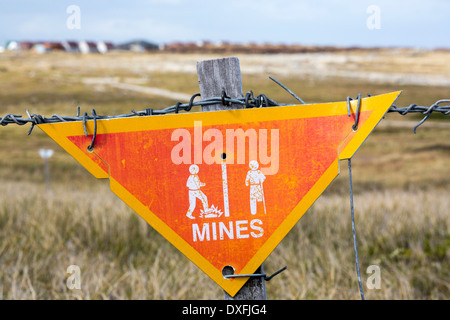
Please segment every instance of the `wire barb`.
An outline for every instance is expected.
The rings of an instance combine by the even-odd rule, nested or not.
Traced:
[[[270,79],[276,83],[289,93],[297,100],[303,104],[307,104],[305,102],[294,93],[288,88],[279,81],[274,78],[270,76],[269,75],[269,79]]]
[[[92,109],[92,114],[94,121],[94,132],[93,137],[91,143],[87,148],[87,149],[89,152],[93,152],[94,150],[94,144],[96,139],[97,131],[97,117],[95,109]],[[86,133],[86,128],[85,131]]]
[[[409,113],[421,113],[426,116],[413,127],[413,132],[416,133],[417,128],[421,125],[430,117],[432,112],[439,112],[445,115],[450,115],[450,99],[441,99],[436,102],[429,107],[419,106],[415,104],[412,104],[407,107],[397,107],[394,103],[390,108],[388,112],[396,112],[402,115],[405,115]]]
[[[352,127],[352,128],[355,132],[358,128],[359,119],[361,103],[361,94],[359,93],[357,97],[358,101],[357,103],[357,107],[355,115],[355,122],[353,126]]]

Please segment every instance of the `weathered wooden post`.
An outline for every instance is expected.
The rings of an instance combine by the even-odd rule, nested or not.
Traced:
[[[239,61],[237,57],[229,57],[220,59],[206,60],[197,62],[197,69],[201,98],[205,99],[213,97],[220,97],[224,93],[231,98],[243,98],[243,93],[242,82]],[[267,300],[264,277],[254,277],[249,279],[245,285],[241,288],[237,294],[233,297],[224,291],[225,300]],[[245,107],[241,105],[235,105],[225,106],[221,104],[217,104],[203,107],[201,111],[213,111],[235,109],[240,109]],[[231,268],[223,270],[224,275],[228,275],[232,274]],[[255,272],[257,274],[263,274],[262,264]]]

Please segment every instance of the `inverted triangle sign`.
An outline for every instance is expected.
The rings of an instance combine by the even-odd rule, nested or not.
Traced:
[[[349,117],[346,102],[182,114],[98,120],[95,147],[92,152],[88,151],[94,129],[93,121],[87,121],[87,130],[91,135],[85,137],[82,122],[64,122],[38,126],[59,144],[97,178],[109,178],[112,191],[117,195],[233,297],[249,278],[223,279],[222,270],[225,266],[233,267],[235,274],[250,274],[256,270],[318,197],[339,173],[339,159],[350,159],[384,115],[400,93],[395,92],[361,99],[357,131],[353,131],[357,101],[351,101]]]

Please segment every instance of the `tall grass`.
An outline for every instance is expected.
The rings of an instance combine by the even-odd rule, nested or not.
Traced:
[[[106,183],[93,189],[75,190],[61,184],[51,192],[46,192],[43,184],[7,182],[0,185],[0,258],[0,295],[5,299],[221,299],[224,295],[219,287],[109,191]],[[450,201],[446,191],[429,192],[392,190],[360,193],[355,196],[359,252],[366,297],[371,299],[450,299],[448,257],[449,238],[448,211]],[[359,294],[355,269],[348,198],[330,192],[320,198],[269,257],[264,264],[265,272],[270,273],[285,265],[289,268],[267,284],[268,298],[273,299],[359,299]],[[381,289],[368,290],[365,284],[368,276],[365,272],[368,265],[379,265],[381,272]],[[81,268],[81,289],[67,289],[67,267],[74,264]]]

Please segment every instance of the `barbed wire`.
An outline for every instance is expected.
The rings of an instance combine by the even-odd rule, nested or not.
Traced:
[[[35,125],[46,123],[51,123],[66,122],[96,120],[108,119],[125,118],[140,116],[144,116],[163,115],[173,113],[179,113],[179,111],[191,111],[192,107],[199,106],[204,106],[220,104],[227,106],[234,104],[241,105],[247,108],[272,107],[286,105],[280,104],[263,94],[254,97],[253,92],[249,91],[244,98],[231,98],[226,95],[224,90],[221,97],[214,97],[197,101],[193,100],[201,94],[198,93],[194,94],[188,103],[184,103],[178,102],[177,104],[161,109],[146,108],[145,110],[139,111],[131,110],[131,113],[116,115],[97,115],[93,108],[91,116],[85,112],[82,116],[80,113],[80,107],[77,107],[78,111],[76,116],[62,116],[54,113],[51,117],[46,117],[42,115],[32,114],[27,110],[26,111],[28,118],[25,118],[21,115],[9,113],[4,116],[0,119],[0,125],[5,126],[9,124],[13,124],[22,125],[31,124],[30,133]]]
[[[231,98],[227,96],[225,91],[222,91],[222,96],[194,101],[201,94],[197,93],[190,98],[189,103],[184,103],[179,102],[174,105],[161,109],[146,108],[145,110],[139,111],[131,110],[131,113],[116,115],[97,115],[94,108],[91,115],[85,112],[81,116],[80,111],[80,107],[78,107],[76,116],[62,116],[54,113],[51,117],[46,117],[42,115],[32,114],[26,109],[27,119],[21,115],[9,113],[3,116],[0,120],[0,125],[5,126],[9,124],[23,125],[32,124],[28,133],[30,135],[35,125],[46,123],[71,122],[76,121],[83,121],[85,132],[87,136],[85,122],[91,120],[97,120],[123,118],[142,116],[164,115],[181,111],[189,112],[194,106],[204,106],[220,104],[225,106],[236,105],[240,105],[246,108],[255,108],[268,107],[287,106],[291,104],[279,104],[275,100],[268,98],[265,94],[261,94],[255,97],[252,91],[247,92],[244,98]],[[389,108],[388,113],[397,113],[401,115],[405,115],[411,113],[421,113],[425,117],[415,125],[413,130],[416,134],[416,129],[428,119],[432,113],[441,113],[445,115],[450,115],[450,99],[440,99],[429,107],[412,104],[407,107],[398,107],[394,104]],[[359,109],[361,101],[361,95],[359,94],[354,127],[356,128],[359,116]],[[275,79],[271,78],[290,93],[303,104],[306,104],[288,89]],[[350,106],[349,102],[353,99],[347,96],[347,106],[350,117]]]
[[[420,113],[426,116],[415,125],[413,129],[414,133],[416,133],[416,129],[422,124],[430,117],[433,112],[437,112],[441,113],[445,115],[450,115],[450,99],[441,99],[436,102],[429,107],[419,106],[415,104],[411,104],[407,107],[397,107],[394,103],[387,112],[396,112],[402,115],[405,115],[411,113]]]

